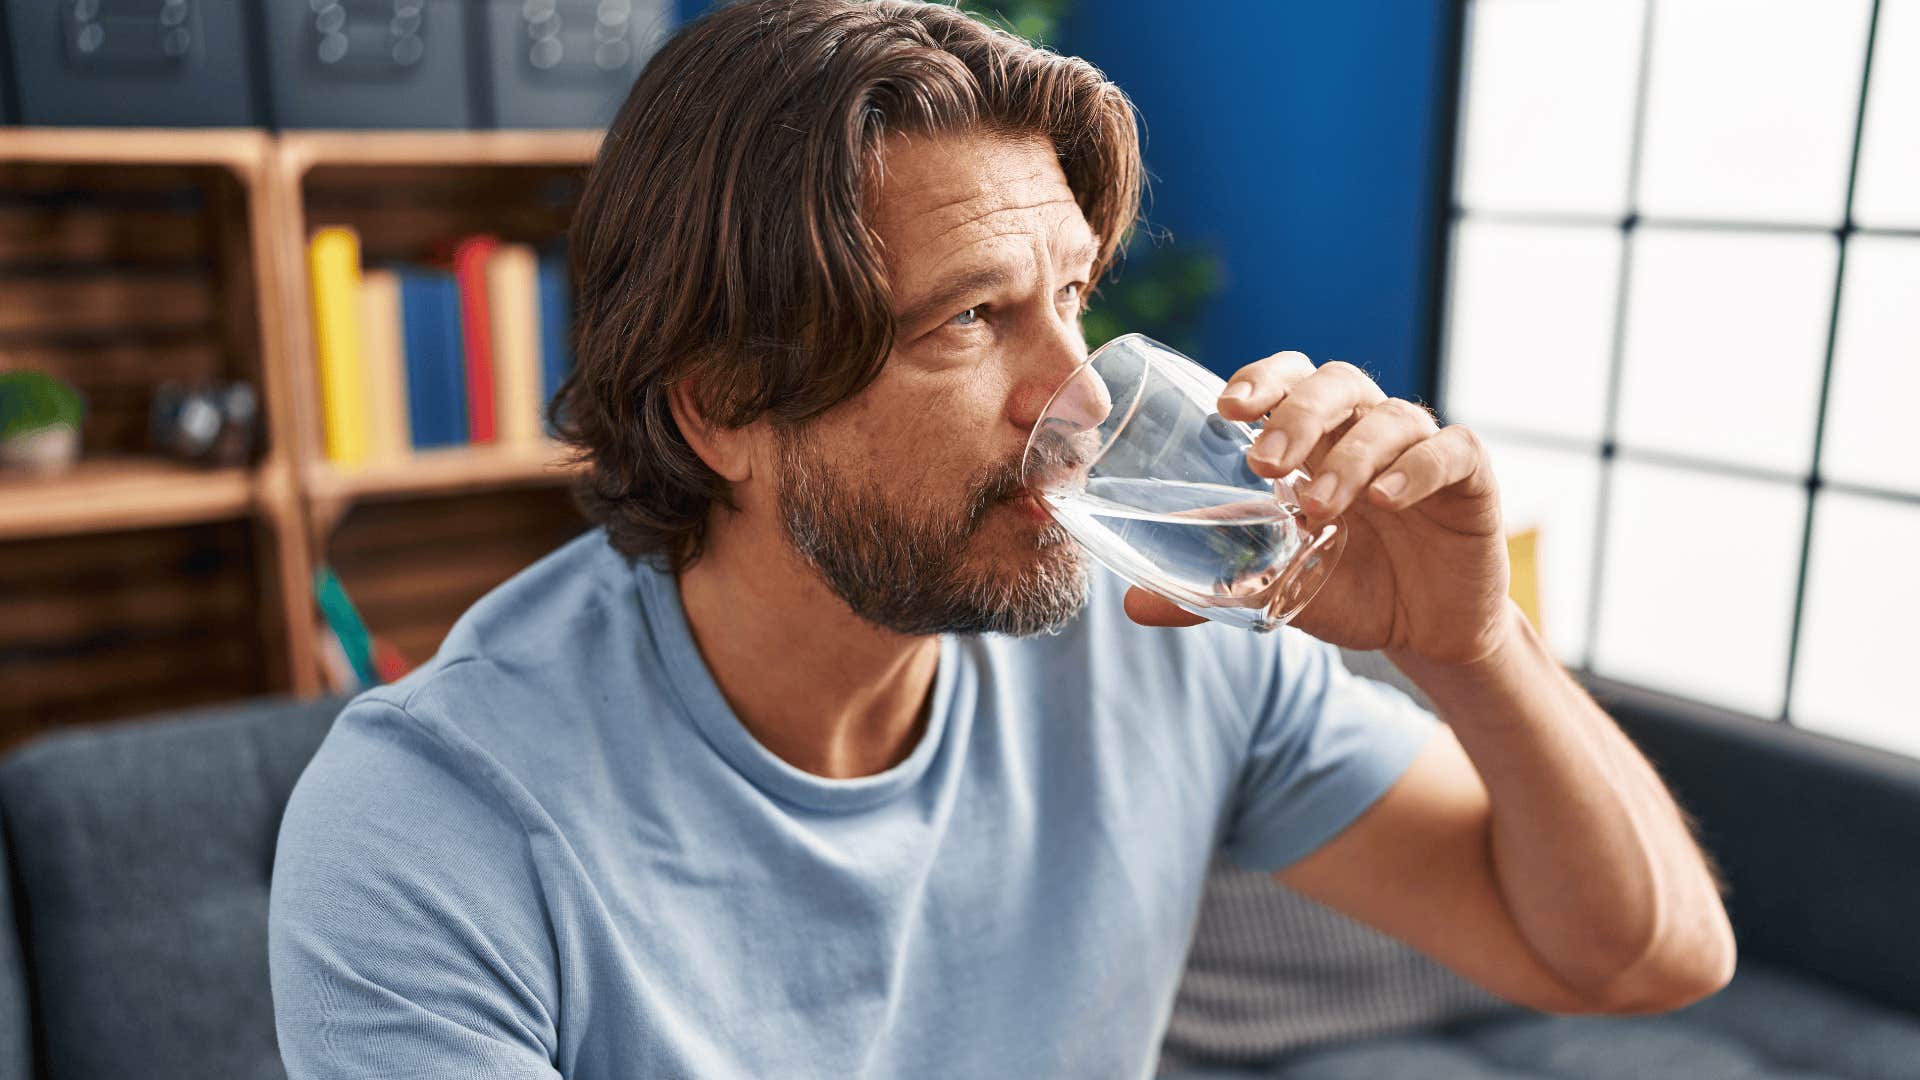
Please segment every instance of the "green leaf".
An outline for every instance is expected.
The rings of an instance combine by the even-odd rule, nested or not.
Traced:
[[[77,390],[53,376],[37,371],[0,372],[0,438],[19,436],[54,427],[79,428],[85,412],[84,402]]]

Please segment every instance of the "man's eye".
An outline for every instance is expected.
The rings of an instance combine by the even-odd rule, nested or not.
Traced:
[[[952,317],[949,321],[950,325],[965,327],[975,325],[979,320],[982,308],[976,306],[965,310]]]
[[[1076,308],[1081,302],[1083,285],[1076,283],[1072,283],[1062,288],[1061,292],[1063,301],[1072,303]]]

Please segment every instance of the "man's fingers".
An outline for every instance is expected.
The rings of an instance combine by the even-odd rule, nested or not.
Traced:
[[[1299,493],[1304,507],[1312,514],[1323,519],[1335,518],[1368,489],[1371,482],[1415,445],[1433,436],[1439,429],[1431,413],[1417,404],[1391,397],[1366,411],[1337,441],[1314,469],[1313,481]]]
[[[1160,596],[1137,587],[1130,587],[1124,597],[1123,606],[1125,613],[1136,623],[1149,626],[1182,627],[1200,624],[1206,620],[1182,609]]]
[[[1375,504],[1396,509],[1410,506],[1473,475],[1484,458],[1484,449],[1477,436],[1466,426],[1455,424],[1441,429],[1438,433],[1408,449],[1370,484],[1367,497]],[[1395,477],[1404,477],[1403,483],[1395,489],[1391,485]]]
[[[1230,379],[1217,404],[1218,413],[1227,419],[1249,422],[1259,419],[1285,397],[1292,387],[1315,372],[1312,361],[1302,353],[1290,351],[1278,353],[1239,369]]]
[[[1331,361],[1317,369],[1313,376],[1299,382],[1274,409],[1249,454],[1249,466],[1258,474],[1271,477],[1284,476],[1307,461],[1322,439],[1353,417],[1356,409],[1386,401],[1386,394],[1360,369],[1341,361]]]

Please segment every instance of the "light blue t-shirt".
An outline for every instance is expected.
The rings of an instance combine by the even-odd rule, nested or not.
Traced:
[[[434,660],[396,684],[363,693],[343,712],[295,789],[278,838],[268,932],[280,1051],[293,1078],[723,1078],[1140,1077],[1152,1072],[1213,851],[1261,870],[1284,867],[1342,830],[1403,773],[1437,723],[1397,690],[1348,674],[1333,649],[1289,627],[1265,636],[1213,624],[1182,630],[1137,627],[1121,611],[1122,582],[1097,570],[1092,602],[1062,634],[1029,638],[943,636],[926,733],[902,764],[866,779],[826,780],[791,767],[762,747],[730,710],[693,643],[673,576],[619,557],[598,529],[572,541],[484,598],[459,621]]]

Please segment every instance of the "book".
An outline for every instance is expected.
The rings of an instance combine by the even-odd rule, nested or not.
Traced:
[[[468,410],[459,290],[453,276],[446,270],[409,266],[398,270],[409,424],[413,448],[420,449],[462,444],[468,441]]]
[[[343,647],[329,624],[323,618],[317,621],[316,636],[325,689],[328,693],[343,693],[356,692],[364,688],[346,655]]]
[[[373,647],[370,633],[345,591],[344,587],[331,567],[322,563],[314,570],[314,586],[316,601],[327,626],[332,630],[354,673],[362,685],[374,685],[380,680],[373,658]]]
[[[497,435],[500,443],[527,446],[541,441],[542,375],[537,256],[530,245],[504,242],[493,251],[485,266],[491,328]]]
[[[360,313],[363,357],[369,396],[369,455],[372,460],[390,461],[405,457],[412,448],[399,279],[391,269],[370,269],[363,271],[360,289]]]
[[[322,666],[332,690],[355,690],[368,686],[397,681],[412,669],[412,664],[387,640],[372,633],[353,604],[337,574],[329,565],[321,564],[315,568],[314,581],[315,597],[322,616],[318,629]]]
[[[478,235],[464,238],[455,247],[452,258],[454,275],[458,283],[467,390],[468,440],[474,443],[492,443],[496,436],[492,340],[485,270],[486,263],[499,243],[492,236]]]
[[[543,371],[542,404],[543,427],[545,406],[558,391],[572,370],[573,362],[571,345],[572,311],[567,261],[564,250],[549,250],[540,254],[538,272],[542,346],[541,355]]]
[[[316,230],[308,245],[308,264],[326,455],[331,460],[345,465],[365,462],[369,456],[368,393],[362,359],[359,320],[360,244],[358,234],[350,228],[334,226]]]

